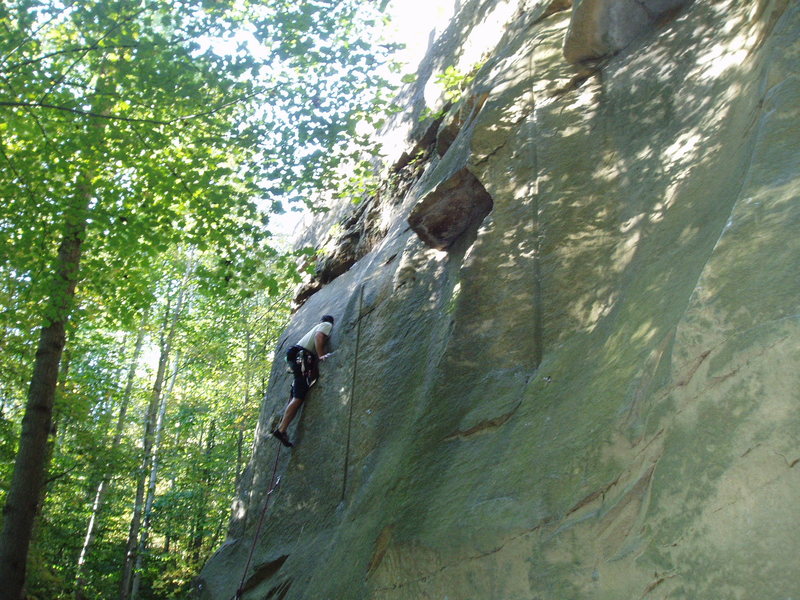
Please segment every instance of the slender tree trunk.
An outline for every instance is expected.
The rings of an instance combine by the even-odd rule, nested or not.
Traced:
[[[77,563],[75,583],[75,596],[77,600],[83,598],[83,587],[85,583],[82,573],[88,553],[96,538],[96,524],[103,505],[108,486],[109,467],[106,466],[96,492],[92,510],[82,548]],[[127,415],[127,411],[135,379],[135,374],[144,340],[148,315],[147,310],[142,317],[142,321],[137,335],[134,352],[129,365],[125,389],[122,397],[114,436],[111,447],[111,455],[113,456],[120,445]]]
[[[252,370],[251,366],[253,353],[251,349],[252,345],[251,343],[252,337],[249,324],[245,320],[245,375],[244,406],[249,407],[252,383]],[[238,491],[242,473],[244,460],[243,453],[244,421],[238,422],[239,430],[237,444],[237,451],[236,470],[234,486],[234,490]]]
[[[217,527],[211,541],[209,545],[212,549],[218,547],[222,538],[224,531],[225,525],[227,520],[227,516],[223,514],[217,523]]]
[[[184,286],[194,265],[189,264],[186,274],[180,286],[175,308],[170,314],[169,305],[165,315],[165,321],[162,330],[160,354],[156,377],[146,415],[143,439],[142,462],[139,470],[134,508],[127,542],[120,589],[120,600],[130,600],[140,532],[145,498],[145,491],[152,462],[156,423],[168,359],[182,308]]]
[[[143,523],[141,528],[136,556],[131,595],[131,600],[137,600],[140,585],[142,560],[147,547],[152,514],[152,509],[156,493],[156,486],[159,467],[158,456],[163,436],[163,428],[168,399],[171,395],[176,382],[180,360],[180,351],[178,351],[175,358],[169,385],[161,400],[155,431],[155,439],[153,447],[153,455],[148,484],[147,495],[145,503]]]
[[[145,417],[143,439],[142,459],[137,477],[137,487],[126,549],[120,592],[120,600],[128,600],[130,596],[131,585],[143,509],[146,483],[152,456],[152,450],[157,413],[160,402],[162,388],[170,346],[169,341],[172,335],[162,332],[160,356],[156,376],[147,410]],[[165,321],[164,330],[168,326]]]
[[[3,528],[0,534],[0,600],[21,600],[24,586],[27,560],[35,518],[41,497],[48,452],[48,439],[52,426],[52,416],[60,363],[65,343],[65,332],[74,297],[74,293],[80,266],[82,241],[86,232],[88,207],[91,197],[90,178],[84,176],[79,184],[73,208],[65,216],[65,226],[60,244],[45,325],[41,329],[31,382],[28,393],[19,447],[11,483],[3,512]]]
[[[207,517],[207,491],[210,486],[211,475],[210,462],[215,443],[215,427],[216,423],[212,420],[209,426],[209,432],[207,438],[204,456],[204,463],[201,480],[202,484],[201,494],[195,517],[194,535],[191,543],[192,559],[194,564],[199,565],[200,563]]]
[[[163,554],[169,555],[171,547],[173,540],[178,540],[177,536],[173,537],[173,531],[169,527],[165,533],[165,539],[163,549]],[[176,481],[174,475],[170,481],[170,492],[174,493],[176,486]]]
[[[243,451],[244,433],[243,428],[240,424],[237,436],[237,441],[236,445],[237,449],[237,462],[234,489],[238,491],[242,476],[244,459],[243,456]]]

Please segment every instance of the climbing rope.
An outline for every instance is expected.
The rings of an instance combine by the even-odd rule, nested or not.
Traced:
[[[281,478],[276,478],[281,449],[281,445],[279,442],[270,484],[248,556],[239,586],[231,600],[241,600],[244,590],[244,586],[252,559],[256,545],[260,536],[261,529],[270,504],[270,497],[279,484]],[[358,352],[360,343],[361,329],[360,319],[362,315],[364,286],[362,282],[359,300],[355,355],[352,376],[347,439],[346,445],[342,499],[344,499],[346,490],[353,411],[354,391],[357,370]],[[316,379],[309,384],[309,388],[316,383]]]
[[[234,596],[235,600],[240,600],[244,591],[243,589],[252,558],[270,502],[271,495],[280,482],[280,478],[276,478],[277,469],[282,445],[278,442],[278,448],[271,478],[270,484],[253,540],[239,586]]]
[[[357,328],[352,376],[350,392],[349,413],[346,443],[345,458],[343,479],[341,500],[344,502],[347,484],[347,476],[349,465],[349,455],[350,449],[354,399],[358,360],[361,332],[361,323],[363,303],[364,288],[365,284],[362,283],[359,296],[359,300],[357,320],[356,326]]]

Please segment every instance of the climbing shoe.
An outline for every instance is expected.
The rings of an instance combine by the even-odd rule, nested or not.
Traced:
[[[284,433],[276,429],[270,433],[279,440],[284,446],[289,447],[293,447],[293,444],[289,441],[288,436]]]

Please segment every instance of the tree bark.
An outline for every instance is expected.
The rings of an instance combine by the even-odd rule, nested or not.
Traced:
[[[47,441],[45,453],[43,472],[47,475],[50,471],[56,447],[57,433],[59,429],[59,414],[56,405],[59,399],[64,397],[69,374],[71,358],[69,352],[65,350],[62,354],[54,398],[50,424],[50,429]],[[40,493],[40,497],[37,505],[38,511],[36,517],[37,521],[43,508],[46,497],[51,483],[51,479],[45,478]],[[39,524],[35,522],[32,536],[32,540],[36,540]],[[66,333],[65,335],[65,348],[66,344]]]
[[[47,457],[48,437],[51,431],[53,409],[60,364],[65,342],[65,332],[72,306],[80,265],[81,249],[87,226],[87,213],[91,195],[88,177],[82,177],[73,206],[65,215],[65,224],[56,262],[55,279],[52,286],[45,325],[41,329],[22,425],[22,431],[11,484],[3,511],[3,527],[0,539],[0,600],[20,600],[23,594],[27,560],[35,518],[42,493]]]
[[[245,366],[244,364],[245,373],[244,407],[249,407],[252,383],[252,371],[251,364],[252,360],[251,339],[252,337],[250,324],[247,319],[248,310],[245,314]],[[239,429],[237,443],[237,450],[236,471],[234,485],[234,490],[238,491],[242,473],[244,460],[243,453],[244,422],[238,422]]]

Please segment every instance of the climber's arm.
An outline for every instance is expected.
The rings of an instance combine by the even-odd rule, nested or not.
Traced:
[[[318,357],[323,357],[325,354],[324,348],[326,343],[328,339],[327,335],[321,332],[317,332],[314,339],[316,351]]]

